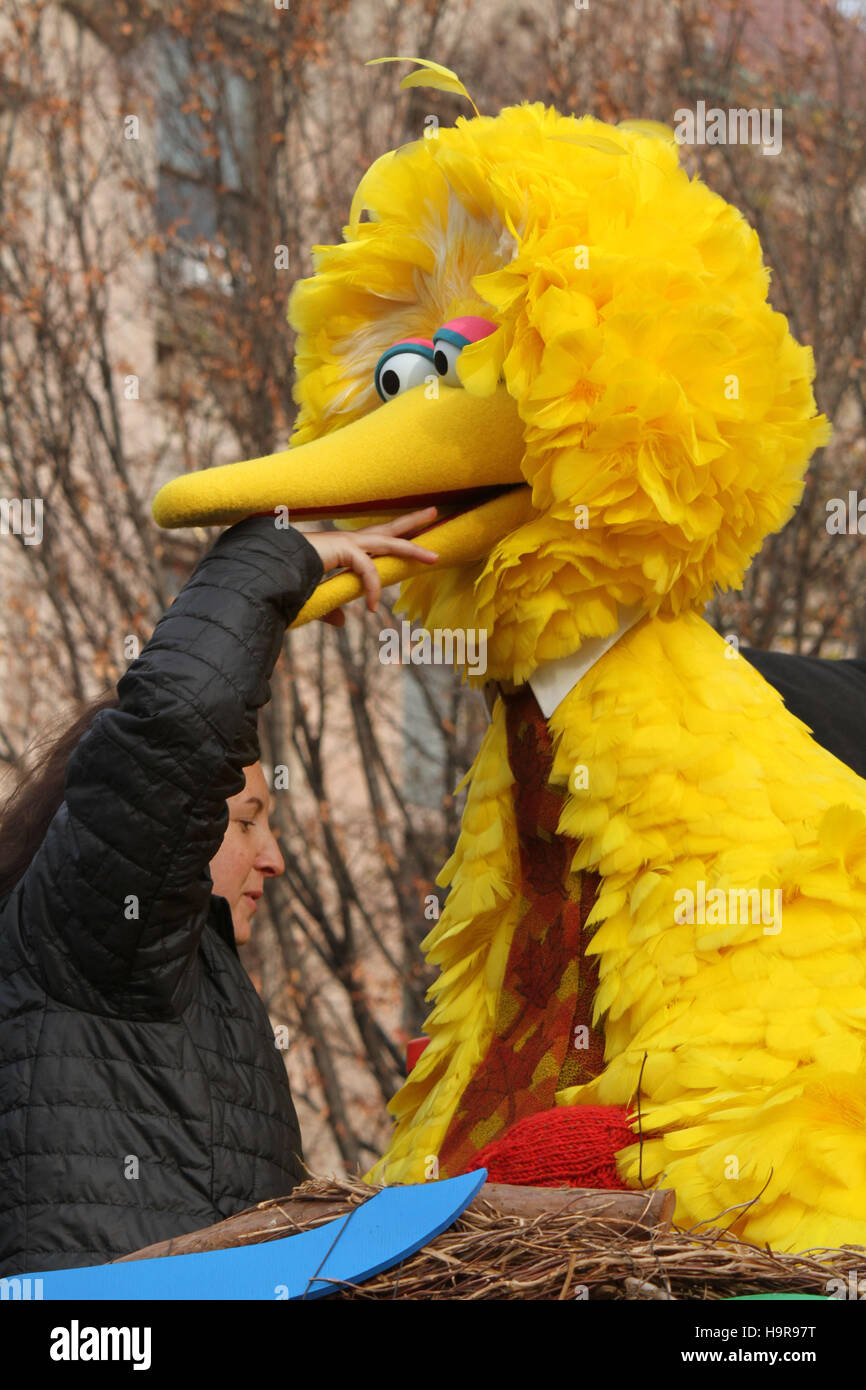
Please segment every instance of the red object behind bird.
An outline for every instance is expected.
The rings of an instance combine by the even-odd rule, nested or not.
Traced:
[[[627,1190],[617,1173],[615,1158],[617,1152],[635,1142],[636,1137],[629,1123],[627,1109],[614,1106],[576,1106],[548,1109],[522,1119],[476,1154],[464,1172],[487,1167],[489,1182],[519,1185],[557,1187],[581,1187],[608,1190]],[[406,1046],[406,1074],[411,1072],[430,1040],[426,1035],[409,1040]]]
[[[409,1040],[406,1045],[406,1076],[410,1074],[430,1040],[429,1036],[422,1036]]]
[[[467,1171],[486,1166],[489,1182],[552,1187],[581,1187],[612,1190],[627,1190],[616,1170],[615,1154],[636,1141],[624,1108],[613,1106],[574,1106],[549,1109],[527,1117],[513,1125],[498,1139],[490,1143],[477,1153]]]

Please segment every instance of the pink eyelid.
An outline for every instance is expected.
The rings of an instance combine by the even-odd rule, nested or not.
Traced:
[[[479,341],[496,331],[498,325],[479,316],[468,315],[455,318],[442,325],[443,328],[461,335],[469,342]]]
[[[401,339],[391,346],[395,348],[402,347],[410,348],[414,346],[422,346],[432,350],[434,346],[432,339],[416,337]]]
[[[469,315],[455,318],[445,323],[441,327],[461,336],[468,342],[476,342],[488,336],[497,330],[498,325],[479,316]],[[401,347],[411,350],[412,346],[420,346],[433,350],[434,340],[420,337],[403,338],[394,343],[389,351]]]

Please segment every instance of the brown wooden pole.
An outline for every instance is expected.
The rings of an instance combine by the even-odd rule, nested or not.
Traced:
[[[610,1191],[576,1188],[553,1188],[486,1183],[471,1206],[484,1201],[502,1214],[535,1219],[546,1214],[571,1214],[580,1219],[590,1218],[612,1224],[635,1235],[649,1235],[651,1230],[670,1227],[676,1200],[673,1190],[645,1191]]]
[[[670,1226],[676,1199],[673,1191],[607,1191],[573,1188],[549,1188],[486,1183],[468,1210],[481,1209],[481,1203],[504,1215],[533,1220],[551,1213],[602,1222],[616,1232],[638,1238]],[[348,1213],[354,1206],[345,1199],[319,1198],[302,1194],[248,1209],[210,1227],[157,1243],[120,1258],[129,1261],[237,1247],[292,1235],[321,1222]]]

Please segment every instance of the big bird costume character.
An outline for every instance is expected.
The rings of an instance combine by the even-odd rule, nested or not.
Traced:
[[[289,318],[297,330],[297,425],[288,452],[173,479],[153,504],[161,526],[227,522],[287,504],[294,518],[329,517],[361,525],[435,501],[440,518],[420,539],[441,555],[436,567],[377,559],[384,584],[403,579],[400,610],[430,629],[486,632],[488,670],[470,683],[496,682],[491,722],[470,772],[460,838],[438,881],[451,891],[424,948],[438,968],[426,1050],[391,1105],[397,1128],[372,1177],[395,1184],[454,1174],[521,1146],[528,1125],[568,1141],[568,1181],[586,1180],[581,1136],[607,1135],[621,1186],[674,1186],[680,1224],[724,1220],[740,1237],[784,1251],[866,1240],[866,782],[816,744],[774,691],[700,616],[715,588],[736,588],[763,540],[793,514],[811,453],[829,437],[811,390],[813,359],[767,302],[768,278],[757,236],[739,212],[681,167],[671,135],[638,123],[615,126],[526,103],[457,124],[378,158],[360,181],[340,245],[315,247],[315,274],[294,286]],[[318,618],[362,591],[355,575],[338,575],[320,586],[297,622]],[[406,80],[465,91],[449,71],[426,63]]]

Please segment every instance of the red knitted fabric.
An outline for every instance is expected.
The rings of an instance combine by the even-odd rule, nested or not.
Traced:
[[[529,1116],[512,1125],[500,1138],[490,1143],[477,1153],[465,1172],[486,1167],[490,1182],[523,1185],[581,1187],[615,1190],[626,1190],[616,1171],[615,1156],[618,1151],[636,1142],[636,1136],[627,1122],[627,1110],[616,1106],[562,1106]]]

